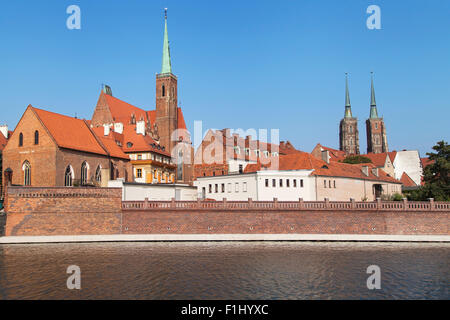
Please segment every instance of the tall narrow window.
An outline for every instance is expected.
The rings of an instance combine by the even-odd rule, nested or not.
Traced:
[[[303,187],[304,185],[303,180],[302,178],[300,181],[300,187],[304,188]]]
[[[183,153],[180,149],[178,156],[177,171],[177,180],[182,180],[183,178]]]
[[[19,147],[22,147],[23,145],[23,135],[21,132],[19,135]]]
[[[25,161],[23,165],[24,177],[24,185],[26,186],[30,186],[31,184],[31,166],[29,162],[27,161]]]
[[[39,144],[39,131],[36,130],[34,136],[34,144],[37,145]]]
[[[164,98],[165,94],[165,87],[166,86],[162,85],[162,95]]]
[[[293,179],[293,186],[294,188],[297,187],[297,180],[295,179]]]
[[[66,168],[65,175],[65,179],[64,186],[69,187],[73,186],[73,178],[72,169],[70,165]]]
[[[96,170],[95,178],[97,183],[101,183],[101,166],[99,165]]]
[[[324,188],[328,187],[327,186],[327,182],[328,181],[324,180]]]
[[[86,162],[83,162],[81,168],[81,185],[86,185],[88,180],[88,166]]]

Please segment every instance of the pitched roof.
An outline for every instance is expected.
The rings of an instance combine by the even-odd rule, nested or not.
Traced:
[[[389,155],[388,153],[370,153],[366,154],[362,154],[361,156],[369,158],[375,166],[380,167],[384,167],[386,161],[386,157],[390,156]]]
[[[396,159],[397,151],[391,151],[393,152],[388,152],[388,154],[392,163],[394,163],[395,157]]]
[[[350,164],[335,162],[326,163],[325,161],[320,160],[308,153],[299,151],[299,152],[286,155],[280,155],[279,164],[279,170],[314,170],[311,175],[335,177],[343,177],[370,180],[381,181],[393,183],[400,183],[399,181],[389,176],[382,170],[378,169],[378,177],[373,173],[371,169],[376,169],[376,166],[372,164]],[[269,167],[269,165],[262,165],[259,163],[254,164],[248,164],[244,171],[246,173],[258,171]],[[365,175],[361,169],[365,166],[369,167],[368,175]]]
[[[133,113],[137,121],[143,119],[147,119],[147,112],[142,109],[132,105],[126,102],[107,94],[102,91],[101,93],[105,98],[110,110],[112,116],[115,122],[122,122],[124,125],[129,123]]]
[[[402,175],[400,181],[405,187],[414,187],[418,186],[416,184],[409,176],[405,171]]]
[[[135,130],[135,125],[124,125],[122,134],[112,131],[111,129],[109,135],[105,136],[103,127],[97,127],[92,129],[98,137],[101,137],[102,141],[106,141],[105,147],[111,146],[111,151],[124,156],[129,159],[126,153],[143,152],[153,152],[168,156],[171,154],[162,149],[156,141],[147,135],[137,134]],[[128,147],[128,143],[131,143],[131,147]]]
[[[421,158],[420,161],[421,159],[422,168],[424,168],[435,163],[435,160],[431,160],[428,158]]]
[[[4,135],[0,133],[0,151],[2,151],[6,145],[7,144],[7,140],[4,136]]]
[[[85,121],[67,116],[51,112],[29,106],[35,113],[44,125],[59,147],[98,154],[107,155],[107,153],[101,146]]]
[[[347,156],[345,151],[343,151],[339,150],[324,146],[319,143],[315,146],[314,150],[315,149],[326,150],[329,152],[330,157],[330,161],[335,161],[344,160],[346,157]]]

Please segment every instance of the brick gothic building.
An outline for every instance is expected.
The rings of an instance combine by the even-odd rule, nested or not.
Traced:
[[[187,130],[182,111],[177,105],[178,100],[177,93],[177,77],[172,73],[168,35],[167,26],[167,13],[166,11],[165,20],[162,66],[161,73],[156,75],[156,110],[147,111],[129,104],[112,96],[112,92],[110,88],[106,86],[100,96],[92,118],[91,124],[93,128],[108,126],[112,127],[115,133],[117,128],[122,128],[137,122],[141,123],[143,135],[150,136],[153,141],[164,151],[171,155],[176,167],[176,182],[192,183],[193,171],[192,167],[193,159],[193,150],[189,132]],[[131,141],[123,141],[126,144]]]
[[[340,150],[345,152],[348,154],[360,154],[359,145],[359,136],[357,118],[353,117],[352,115],[350,99],[348,85],[348,79],[346,73],[345,106],[345,114],[344,118],[340,121],[340,131],[339,135],[340,141]]]
[[[383,118],[378,117],[373,80],[373,76],[372,75],[371,84],[371,93],[370,114],[370,118],[366,121],[367,141],[367,153],[382,153],[389,152],[387,140],[386,129]]]
[[[88,121],[74,118],[50,112],[35,108],[29,105],[24,113],[3,151],[3,168],[11,168],[13,172],[12,184],[17,185],[42,186],[70,186],[83,185],[106,186],[108,179],[121,178],[130,181],[132,177],[129,158],[117,145],[111,144],[102,137],[97,136],[90,127]]]

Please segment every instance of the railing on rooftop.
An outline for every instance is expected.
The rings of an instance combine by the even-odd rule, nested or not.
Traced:
[[[300,198],[299,201],[279,201],[275,199],[272,201],[254,201],[250,199],[247,201],[229,201],[225,199],[222,201],[207,201],[209,200],[185,201],[150,201],[147,199],[143,201],[122,201],[122,209],[127,210],[229,210],[233,211],[250,210],[331,210],[396,211],[450,211],[450,202],[436,202],[432,199],[422,202],[410,202],[405,199],[402,201],[383,201],[379,200],[371,202],[343,201],[304,201]]]

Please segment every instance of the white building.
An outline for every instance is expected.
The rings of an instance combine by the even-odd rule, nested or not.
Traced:
[[[280,201],[297,201],[300,197],[307,201],[315,201],[315,177],[309,176],[313,170],[297,170],[281,171],[263,170],[255,172],[240,174],[234,174],[219,176],[198,177],[194,184],[198,189],[200,199],[207,199],[222,200],[225,198],[231,201],[244,201],[250,198],[255,201],[272,201],[275,197]]]
[[[142,201],[146,199],[153,201],[169,201],[173,199],[183,201],[192,201],[197,200],[198,193],[196,187],[191,186],[184,184],[155,184],[133,183],[125,182],[121,179],[116,180],[110,180],[108,183],[108,187],[122,188],[122,201]]]
[[[423,170],[419,153],[417,150],[406,150],[400,151],[389,152],[394,168],[395,179],[400,180],[404,172],[418,185],[422,184],[421,183],[421,179],[423,174]]]

